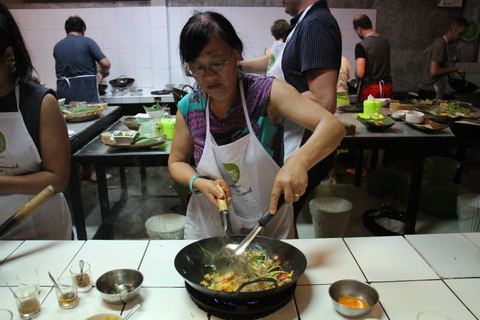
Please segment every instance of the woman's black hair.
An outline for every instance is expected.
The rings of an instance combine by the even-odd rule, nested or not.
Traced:
[[[0,55],[3,55],[8,47],[12,47],[14,50],[14,55],[16,68],[11,76],[12,79],[25,78],[30,78],[34,70],[31,59],[22,36],[19,28],[12,15],[4,3],[0,1]]]
[[[86,29],[86,25],[84,21],[78,16],[71,16],[66,20],[65,25],[65,29],[67,34],[71,32],[75,32],[84,33]]]
[[[193,15],[188,21],[183,28],[180,36],[179,49],[182,65],[195,60],[200,54],[200,53],[213,37],[217,34],[229,47],[243,53],[243,44],[231,23],[222,15],[218,13],[209,11],[203,12],[195,11]]]

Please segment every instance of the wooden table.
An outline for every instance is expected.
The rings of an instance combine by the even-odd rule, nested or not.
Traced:
[[[110,106],[97,118],[92,120],[81,122],[71,122],[67,123],[68,130],[74,132],[70,137],[70,142],[71,154],[73,154],[102,132],[122,116],[122,111],[120,106]],[[81,188],[81,179],[78,171],[77,164],[72,161],[70,178],[69,183],[69,188],[71,207],[76,228],[78,238],[85,240],[87,239],[83,210],[80,192]]]
[[[363,149],[391,149],[389,148],[409,150],[413,153],[412,164],[411,178],[406,211],[406,217],[405,234],[414,234],[421,187],[424,159],[429,148],[456,148],[462,145],[460,140],[456,138],[449,128],[439,131],[429,133],[423,132],[413,128],[401,121],[397,122],[390,128],[380,132],[375,132],[367,130],[361,122],[357,120],[354,113],[335,114],[342,121],[352,123],[356,125],[356,130],[355,134],[346,136],[342,141],[339,148],[346,149],[352,149],[357,151],[356,163],[355,168],[356,172],[354,184],[360,187],[363,162]]]
[[[97,184],[100,207],[102,219],[101,231],[108,239],[113,239],[113,220],[118,212],[118,209],[123,206],[128,197],[128,188],[125,171],[125,167],[139,167],[140,169],[142,195],[146,196],[147,191],[146,186],[146,166],[167,166],[170,149],[171,141],[167,141],[164,150],[155,147],[144,149],[113,149],[103,144],[99,135],[81,149],[72,155],[72,168],[77,167],[73,164],[81,163],[94,163],[97,175]],[[123,190],[120,199],[113,208],[110,208],[110,204],[107,185],[106,172],[107,167],[119,167],[121,186]],[[80,191],[72,195],[72,202],[76,203],[74,214],[78,220],[83,220],[83,225],[85,224]],[[121,118],[104,131],[129,130],[122,122]]]
[[[339,320],[346,319],[335,311],[327,290],[333,282],[343,279],[355,279],[369,284],[379,292],[380,300],[371,313],[360,319],[399,320],[415,320],[421,311],[432,311],[443,314],[454,320],[475,320],[480,318],[480,270],[479,266],[480,248],[480,233],[455,233],[399,236],[284,240],[302,251],[307,260],[307,268],[298,280],[294,297],[285,306],[262,319],[267,320]],[[131,319],[208,320],[219,320],[214,316],[210,317],[193,302],[186,291],[184,280],[174,267],[175,255],[192,240],[88,240],[84,241],[0,241],[0,294],[1,308],[10,309],[18,320],[14,298],[4,282],[16,287],[16,274],[33,267],[39,272],[41,312],[35,320],[67,319],[81,320],[98,313],[111,313],[124,316],[138,303],[144,304]],[[77,265],[81,259],[90,264],[94,283],[105,272],[119,268],[137,269],[143,274],[144,280],[139,295],[133,300],[123,305],[114,305],[104,302],[96,287],[86,293],[79,293],[80,300],[78,306],[68,310],[59,309],[52,283],[48,276],[49,271],[56,278],[68,273],[71,265]]]

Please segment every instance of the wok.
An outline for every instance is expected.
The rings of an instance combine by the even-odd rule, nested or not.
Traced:
[[[124,76],[120,76],[122,77],[118,77],[117,79],[111,80],[109,82],[113,89],[114,88],[119,88],[132,87],[134,82],[135,82],[135,79],[131,78],[128,78]]]
[[[471,82],[467,81],[463,79],[457,79],[449,77],[449,84],[452,89],[457,92],[462,93],[471,93],[477,90],[479,87]]]
[[[268,257],[278,259],[282,264],[284,271],[293,271],[292,282],[277,287],[273,289],[253,292],[226,292],[209,289],[200,284],[204,279],[205,274],[209,273],[212,269],[206,265],[212,264],[212,256],[204,254],[201,248],[205,249],[211,253],[214,254],[226,244],[231,243],[238,244],[246,237],[242,235],[235,235],[230,237],[222,236],[209,238],[200,240],[192,243],[183,248],[176,256],[174,262],[176,270],[185,280],[189,284],[196,290],[212,298],[239,302],[254,301],[258,299],[273,297],[283,292],[296,285],[298,278],[302,275],[306,268],[307,261],[303,253],[295,247],[279,240],[257,236],[252,242],[248,248],[253,251],[256,248],[262,248]]]

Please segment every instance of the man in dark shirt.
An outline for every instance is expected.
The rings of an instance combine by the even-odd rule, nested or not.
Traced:
[[[358,43],[355,48],[356,69],[355,76],[360,86],[360,90],[357,99],[360,102],[366,100],[370,94],[375,98],[393,98],[393,93],[392,80],[390,68],[390,45],[387,39],[375,32],[371,21],[368,16],[361,14],[355,17],[353,21],[353,27],[358,36],[362,41]]]
[[[109,76],[110,64],[108,58],[104,55],[95,41],[85,36],[86,26],[83,20],[79,16],[68,17],[65,23],[65,28],[67,36],[55,45],[53,53],[56,63],[55,67],[57,79],[57,93],[59,98],[66,98],[66,102],[75,101],[84,101],[88,103],[94,103],[99,102],[96,77],[97,73],[96,62],[101,66],[100,74],[104,77]]]
[[[240,62],[239,65],[247,72],[263,72],[267,69],[267,74],[285,81],[297,89],[301,94],[317,103],[332,113],[336,112],[336,101],[337,79],[341,63],[342,53],[341,33],[337,22],[328,8],[326,0],[282,0],[286,12],[293,17],[291,24],[284,39],[283,47],[277,50],[274,45],[269,62],[267,57],[263,57]],[[295,221],[306,201],[310,192],[316,188],[333,167],[334,153],[320,162],[308,172],[309,183],[307,189],[296,196],[294,205]],[[286,120],[284,137],[285,151],[285,159],[310,137],[311,132],[300,127]],[[291,106],[296,109],[302,106]]]
[[[427,49],[427,59],[422,83],[419,92],[419,98],[424,99],[442,99],[445,90],[446,82],[446,75],[457,73],[461,77],[465,77],[466,73],[464,69],[452,66],[451,51],[451,46],[459,43],[464,37],[469,28],[469,24],[467,20],[461,16],[455,18],[452,22],[448,31],[442,37],[438,37]]]
[[[316,102],[333,114],[336,110],[336,89],[337,79],[341,63],[342,51],[342,43],[340,29],[336,20],[330,12],[326,0],[283,0],[285,12],[293,17],[289,31],[286,35],[287,39],[282,59],[282,68],[286,82],[292,85],[304,96]],[[307,188],[301,197],[294,204],[295,219],[297,218],[309,195],[328,174],[333,165],[334,155],[332,154],[320,162],[308,172],[309,183]],[[301,144],[305,142],[311,134],[310,130],[305,130]]]

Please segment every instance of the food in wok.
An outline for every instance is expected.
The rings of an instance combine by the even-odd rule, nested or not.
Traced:
[[[262,249],[251,251],[246,249],[246,260],[247,269],[243,272],[229,271],[223,274],[213,265],[208,265],[211,269],[210,273],[205,274],[204,279],[200,284],[209,289],[220,291],[235,292],[244,284],[243,292],[252,292],[273,289],[277,286],[281,286],[292,281],[293,271],[287,271],[283,270],[281,261],[269,258]],[[205,255],[214,255],[201,247],[201,249]]]

